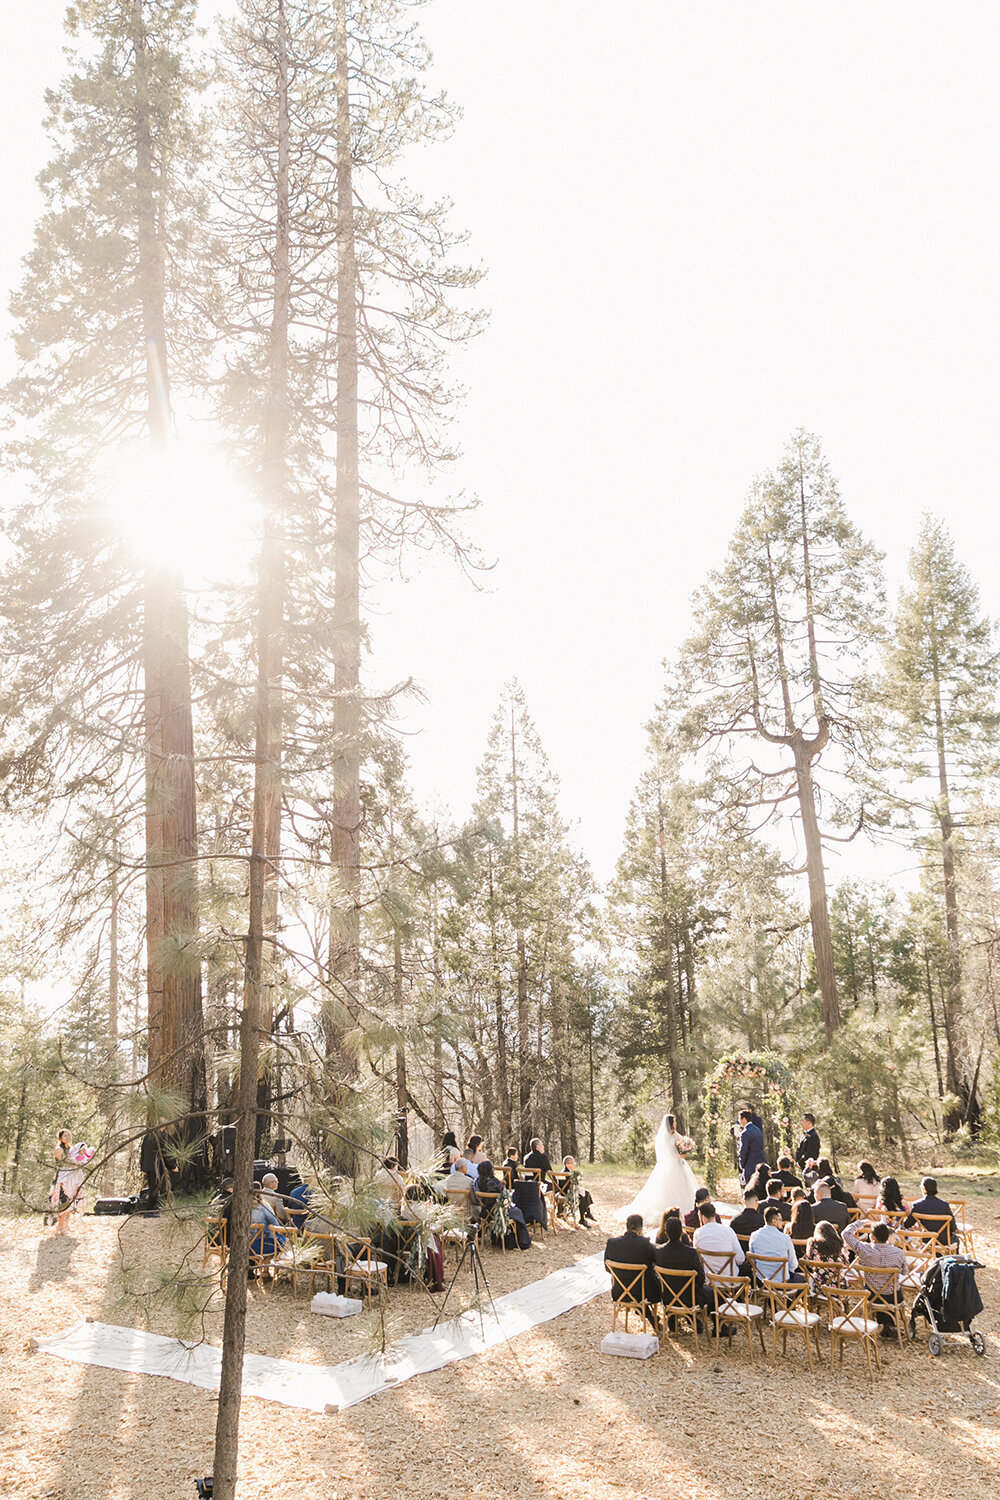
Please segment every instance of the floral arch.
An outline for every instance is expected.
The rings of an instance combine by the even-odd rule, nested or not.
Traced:
[[[793,1151],[792,1121],[796,1109],[797,1091],[793,1077],[781,1059],[771,1050],[749,1053],[733,1052],[721,1058],[705,1085],[703,1118],[706,1130],[706,1181],[711,1192],[716,1191],[723,1167],[730,1133],[727,1118],[735,1099],[747,1100],[757,1107],[765,1126],[765,1148]]]

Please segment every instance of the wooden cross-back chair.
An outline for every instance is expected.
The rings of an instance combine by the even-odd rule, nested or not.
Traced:
[[[924,1275],[937,1260],[938,1254],[933,1233],[918,1228],[908,1229],[900,1228],[895,1235],[895,1241],[906,1257],[908,1269],[905,1275],[901,1276],[900,1286],[904,1296],[915,1296],[920,1289]]]
[[[881,1370],[880,1356],[877,1339],[880,1324],[870,1314],[868,1287],[856,1286],[842,1289],[823,1288],[823,1293],[828,1309],[828,1326],[831,1342],[831,1364],[839,1348],[839,1362],[843,1362],[844,1344],[849,1341],[860,1342],[865,1351],[870,1378],[874,1376],[872,1356],[876,1367]]]
[[[953,1219],[951,1215],[931,1215],[922,1213],[913,1216],[916,1228],[924,1230],[933,1237],[933,1247],[935,1255],[945,1255],[957,1253],[961,1245],[961,1238],[957,1219]],[[951,1238],[953,1224],[957,1238],[954,1242]]]
[[[949,1200],[956,1222],[956,1229],[959,1243],[958,1248],[960,1252],[971,1256],[975,1255],[973,1231],[967,1224],[965,1200]]]
[[[826,1287],[836,1290],[844,1288],[847,1284],[849,1267],[842,1261],[834,1261],[817,1258],[803,1257],[799,1263],[799,1268],[806,1277],[810,1296],[817,1305],[824,1306],[823,1292]]]
[[[819,1341],[820,1314],[809,1308],[809,1283],[771,1280],[765,1283],[762,1292],[770,1314],[773,1334],[772,1364],[776,1362],[778,1337],[782,1338],[782,1355],[787,1355],[787,1341],[789,1333],[801,1333],[804,1338],[809,1369],[812,1370],[812,1356],[811,1343],[815,1340],[817,1358],[823,1362]]]
[[[360,1290],[362,1300],[370,1304],[374,1296],[388,1293],[388,1264],[379,1259],[371,1239],[354,1236],[335,1235],[336,1247],[343,1253],[345,1287],[349,1296],[352,1286]]]
[[[768,1282],[772,1280],[779,1282],[786,1280],[787,1260],[783,1257],[758,1253],[747,1253],[746,1261],[752,1271],[755,1287],[758,1293],[764,1293]]]
[[[732,1347],[732,1328],[738,1325],[745,1328],[748,1340],[748,1353],[752,1364],[754,1360],[752,1328],[756,1325],[760,1342],[762,1354],[766,1354],[763,1336],[764,1309],[751,1299],[751,1288],[748,1278],[710,1272],[706,1271],[706,1283],[715,1300],[715,1344],[717,1354],[721,1335],[725,1328],[730,1352]]]
[[[499,1193],[477,1192],[477,1200],[481,1208],[478,1224],[478,1238],[480,1245],[487,1241],[499,1247],[502,1253],[506,1251],[505,1234],[501,1234],[495,1223],[497,1216],[497,1207],[500,1197]]]
[[[321,1290],[333,1291],[336,1286],[336,1241],[333,1233],[322,1233],[303,1230],[298,1239],[296,1250],[295,1269],[292,1277],[293,1295],[298,1296],[301,1284],[305,1285],[308,1295],[312,1296],[318,1283]]]
[[[652,1306],[646,1297],[646,1273],[649,1267],[607,1262],[606,1267],[612,1277],[612,1331],[616,1331],[619,1311],[624,1314],[624,1331],[629,1332],[629,1315],[637,1312],[640,1320],[640,1332],[645,1330],[648,1322],[647,1313]],[[618,1298],[613,1297],[616,1289],[619,1293]]]
[[[660,1300],[659,1313],[660,1325],[664,1333],[668,1331],[672,1322],[676,1324],[686,1318],[691,1324],[696,1350],[699,1346],[699,1326],[701,1310],[696,1301],[697,1271],[665,1268],[657,1266],[655,1270],[660,1286]]]
[[[895,1300],[895,1293],[902,1289],[903,1274],[899,1269],[868,1266],[863,1266],[856,1262],[848,1269],[852,1278],[848,1286],[864,1287],[869,1293],[869,1313],[873,1316],[878,1312],[892,1316],[897,1335],[902,1340],[905,1334],[905,1303],[901,1300]]]
[[[699,1253],[706,1274],[726,1278],[736,1278],[736,1252],[705,1251]]]
[[[220,1271],[225,1267],[228,1251],[228,1221],[224,1218],[207,1218],[205,1225],[205,1234],[203,1245],[202,1272],[204,1272],[209,1261],[213,1259],[218,1261]]]

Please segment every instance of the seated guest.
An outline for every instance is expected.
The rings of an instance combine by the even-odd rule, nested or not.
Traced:
[[[768,1183],[767,1197],[760,1204],[760,1210],[766,1221],[768,1209],[774,1207],[780,1211],[783,1222],[788,1222],[791,1217],[791,1206],[785,1199],[785,1186],[780,1178],[772,1177]]]
[[[504,1185],[495,1175],[491,1164],[488,1160],[478,1164],[475,1197],[478,1202],[478,1212],[493,1202],[492,1198],[486,1200],[485,1206],[479,1196],[485,1194],[497,1194],[497,1199],[505,1204],[509,1225],[506,1235],[507,1248],[513,1248],[515,1244],[520,1250],[528,1250],[532,1248],[532,1238],[521,1209],[510,1198],[510,1194]]]
[[[781,1179],[786,1188],[801,1188],[803,1184],[800,1178],[796,1176],[792,1169],[792,1159],[787,1153],[779,1156],[775,1176]]]
[[[262,1187],[255,1190],[252,1197],[251,1212],[251,1248],[254,1253],[269,1257],[285,1244],[285,1237],[279,1233],[280,1221],[269,1203],[264,1199]]]
[[[526,1168],[541,1170],[543,1183],[553,1171],[551,1162],[547,1154],[542,1139],[535,1137],[530,1142],[530,1149],[523,1160]]]
[[[851,1191],[856,1201],[856,1205],[866,1214],[873,1210],[877,1201],[881,1183],[877,1171],[869,1160],[862,1160],[858,1165],[858,1175],[852,1186]]]
[[[674,1219],[681,1221],[680,1210],[676,1207],[671,1207],[664,1212],[662,1216],[656,1238],[656,1244],[663,1244],[667,1242],[667,1226],[669,1220]],[[687,1241],[687,1235],[683,1236]],[[682,1221],[682,1232],[684,1225]]]
[[[759,1204],[768,1197],[768,1183],[772,1175],[768,1164],[766,1161],[759,1164],[754,1175],[746,1186],[756,1193]]]
[[[479,1164],[487,1159],[486,1153],[483,1149],[483,1138],[478,1135],[471,1135],[465,1151],[465,1157],[471,1166],[478,1167]]]
[[[684,1234],[684,1228],[680,1217],[664,1217],[665,1235],[654,1248],[654,1264],[664,1269],[696,1272],[693,1306],[708,1306],[710,1301],[705,1280],[705,1269],[698,1251],[691,1246]]]
[[[766,1224],[750,1237],[750,1255],[768,1257],[764,1267],[758,1269],[758,1274],[768,1281],[792,1281],[801,1282],[806,1279],[798,1270],[798,1256],[790,1238],[785,1234],[780,1207],[775,1205],[764,1210]]]
[[[811,1158],[806,1162],[803,1172],[803,1185],[807,1190],[811,1190],[814,1186],[819,1177],[818,1166],[815,1158]]]
[[[278,1178],[274,1173],[268,1172],[261,1177],[261,1193],[264,1201],[268,1203],[277,1217],[279,1222],[283,1224],[288,1223],[288,1216],[283,1196],[278,1190]]]
[[[824,1268],[812,1268],[809,1284],[813,1293],[825,1284],[834,1287],[841,1285],[841,1273],[846,1265],[847,1259],[840,1231],[832,1222],[825,1220],[817,1224],[806,1248],[806,1260],[824,1262]]]
[[[407,1184],[402,1174],[399,1170],[398,1159],[390,1156],[385,1158],[374,1179],[380,1193],[397,1205],[401,1203],[406,1193]]]
[[[608,1238],[604,1255],[605,1266],[610,1262],[631,1267],[646,1267],[642,1286],[646,1305],[645,1316],[655,1332],[658,1326],[656,1308],[659,1301],[659,1287],[654,1268],[654,1248],[642,1233],[643,1221],[641,1215],[634,1214],[627,1216],[625,1232],[620,1236]],[[616,1301],[621,1300],[623,1289],[613,1278],[612,1283],[612,1298]]]
[[[949,1222],[943,1226],[939,1223],[931,1223],[924,1226],[929,1230],[937,1233],[942,1244],[955,1245],[958,1239],[955,1217],[949,1203],[938,1196],[938,1185],[936,1179],[926,1176],[921,1183],[921,1189],[923,1196],[912,1203],[909,1217],[906,1221],[906,1227],[920,1226],[926,1216],[934,1219],[947,1218]]]
[[[700,1207],[701,1226],[694,1232],[693,1241],[694,1247],[702,1257],[706,1270],[715,1274],[739,1274],[745,1260],[745,1252],[732,1228],[718,1220],[715,1205],[706,1201]],[[727,1265],[726,1258],[730,1255],[734,1256],[731,1268]]]
[[[514,1145],[508,1148],[502,1168],[502,1173],[506,1178],[509,1184],[518,1180],[519,1151]]]
[[[475,1180],[469,1170],[469,1164],[464,1158],[459,1157],[454,1164],[449,1175],[445,1180],[445,1188],[448,1198],[459,1203],[468,1203],[470,1194],[475,1184]]]
[[[791,1209],[791,1216],[786,1228],[789,1237],[795,1241],[808,1241],[813,1232],[815,1224],[812,1205],[807,1201],[804,1189],[799,1188],[792,1190]]]
[[[759,1208],[757,1194],[753,1189],[747,1189],[743,1195],[744,1208],[730,1221],[730,1227],[735,1234],[747,1239],[755,1231],[763,1226],[764,1218]]]
[[[312,1196],[312,1190],[308,1184],[303,1182],[297,1185],[288,1196],[287,1203],[288,1218],[293,1227],[301,1230],[305,1226],[309,1213],[309,1206]]]
[[[869,1305],[880,1325],[882,1338],[897,1335],[895,1315],[887,1309],[894,1304],[902,1304],[904,1296],[898,1280],[908,1272],[907,1260],[902,1250],[889,1243],[890,1229],[885,1223],[876,1223],[873,1227],[866,1222],[846,1227],[843,1236],[844,1242],[862,1269],[862,1276],[871,1294]],[[859,1238],[859,1233],[870,1230],[871,1243]],[[898,1273],[894,1289],[890,1290],[890,1284],[893,1272]]]
[[[846,1205],[832,1197],[830,1185],[821,1178],[816,1184],[814,1190],[813,1219],[817,1225],[823,1221],[832,1222],[842,1232],[849,1221],[849,1213]]]
[[[512,1185],[511,1192],[514,1201],[521,1210],[527,1223],[538,1223],[546,1230],[550,1224],[546,1196],[537,1180],[531,1175],[519,1177]]]
[[[826,1181],[834,1200],[841,1202],[850,1208],[856,1206],[853,1195],[845,1189],[839,1176],[835,1174],[829,1160],[825,1158],[821,1158],[818,1164],[818,1168],[820,1179]]]
[[[574,1182],[579,1210],[579,1221],[582,1226],[596,1226],[597,1222],[593,1215],[593,1199],[589,1191],[585,1189],[580,1178],[576,1158],[571,1155],[566,1155],[563,1159],[562,1172],[558,1175],[561,1179],[574,1178]]]
[[[441,1152],[441,1160],[439,1170],[440,1175],[445,1175],[450,1172],[455,1163],[462,1154],[453,1131],[446,1131],[443,1137]]]
[[[876,1204],[876,1212],[881,1213],[903,1214],[909,1212],[909,1207],[902,1198],[901,1191],[897,1179],[888,1176],[881,1181],[880,1188]]]
[[[683,1222],[686,1228],[694,1230],[698,1228],[701,1222],[699,1212],[700,1204],[710,1201],[711,1195],[708,1187],[700,1187],[696,1189],[694,1205],[691,1211],[684,1215]]]

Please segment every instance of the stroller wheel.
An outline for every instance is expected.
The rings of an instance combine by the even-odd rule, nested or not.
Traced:
[[[929,1351],[932,1356],[938,1356],[942,1353],[943,1345],[941,1337],[936,1332],[929,1335],[928,1344]]]
[[[978,1332],[970,1332],[970,1342],[973,1349],[977,1356],[983,1357],[986,1351],[985,1340],[982,1334]]]

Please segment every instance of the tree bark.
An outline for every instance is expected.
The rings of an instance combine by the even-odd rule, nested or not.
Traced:
[[[796,781],[805,844],[807,873],[810,902],[810,918],[817,978],[821,1001],[821,1015],[828,1042],[832,1040],[841,1023],[841,1019],[835,974],[821,835],[816,812],[809,746],[799,734],[794,743]]]
[[[143,594],[144,731],[146,764],[146,828],[147,984],[150,1074],[157,1086],[181,1092],[191,1117],[179,1132],[190,1141],[204,1132],[205,1081],[202,1045],[202,980],[198,947],[197,836],[187,609],[179,573],[152,562],[147,565]],[[152,123],[148,92],[149,52],[143,0],[133,0],[132,22],[135,75],[136,185],[138,269],[146,366],[147,424],[154,470],[165,465],[170,418],[169,380],[166,348],[164,256],[157,210]]]
[[[359,969],[360,928],[359,913],[361,808],[360,793],[360,668],[361,636],[359,579],[360,517],[358,397],[358,314],[347,17],[346,0],[336,0],[336,142],[337,242],[338,264],[336,374],[336,492],[334,614],[334,735],[336,750],[332,815],[332,862],[337,881],[337,895],[331,922],[331,975],[337,1000],[353,1018]],[[337,1051],[337,1026],[328,1031],[328,1050]]]

